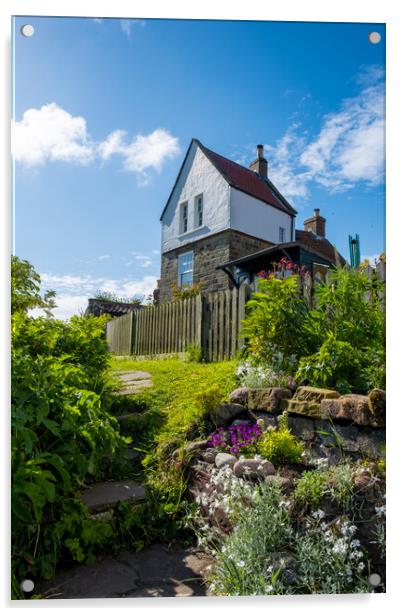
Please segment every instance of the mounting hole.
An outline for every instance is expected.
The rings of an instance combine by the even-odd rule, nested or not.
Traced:
[[[373,44],[377,44],[381,41],[381,37],[380,33],[373,31],[375,32],[370,32],[368,36],[369,42]]]
[[[32,592],[32,591],[34,588],[34,583],[32,580],[26,579],[21,582],[21,589],[25,592]]]
[[[20,30],[22,35],[25,37],[32,37],[34,33],[34,27],[30,24],[26,24],[22,26]]]
[[[375,573],[374,573],[370,575],[368,580],[370,584],[374,587],[378,587],[381,582],[381,578],[379,574]]]

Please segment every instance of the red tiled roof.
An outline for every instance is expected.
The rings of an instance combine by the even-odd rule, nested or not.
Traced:
[[[252,170],[226,158],[210,150],[200,143],[199,144],[202,150],[218,170],[225,178],[231,186],[283,211],[287,213],[295,214],[295,210],[284,203],[275,195],[268,182],[262,178]]]
[[[309,250],[313,252],[316,252],[329,260],[335,264],[336,262],[336,255],[334,247],[327,238],[320,238],[316,236],[313,232],[301,230],[296,230],[296,241],[297,241]],[[338,252],[342,266],[345,262],[345,259]]]

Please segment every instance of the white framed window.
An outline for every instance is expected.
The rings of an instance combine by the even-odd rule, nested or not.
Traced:
[[[201,194],[195,197],[194,213],[195,217],[195,227],[201,227],[203,224],[203,195]]]
[[[178,256],[178,286],[192,286],[193,282],[193,251],[182,254]]]
[[[281,227],[279,227],[279,242],[281,243],[285,242],[285,228]]]
[[[186,233],[188,230],[188,202],[183,202],[180,206],[180,233]]]

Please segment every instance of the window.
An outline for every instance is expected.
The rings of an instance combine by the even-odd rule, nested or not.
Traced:
[[[192,286],[193,282],[193,252],[188,252],[182,254],[178,256],[178,284],[180,287],[185,285]]]
[[[195,216],[195,227],[201,227],[203,224],[203,194],[199,195],[195,198],[195,206],[194,210]]]
[[[285,242],[285,228],[281,227],[279,227],[279,242]]]
[[[185,202],[181,204],[180,209],[180,233],[186,233],[188,230],[188,202]]]

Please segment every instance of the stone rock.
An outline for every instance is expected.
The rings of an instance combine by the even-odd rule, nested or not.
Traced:
[[[174,451],[172,455],[173,459],[178,460],[181,452],[184,457],[186,457],[186,454],[194,454],[203,450],[207,448],[209,443],[208,438],[203,440],[193,441],[189,443],[184,446],[183,451],[179,448]]]
[[[372,460],[376,460],[380,458],[381,454],[380,450],[381,444],[377,438],[373,435],[365,434],[358,434],[357,441],[359,449],[360,454],[364,457],[366,457]]]
[[[365,426],[371,425],[372,419],[372,414],[369,405],[369,400],[368,396],[357,394],[347,394],[336,400],[329,400],[325,399],[321,401],[321,414],[323,419],[349,420],[358,425]]]
[[[222,468],[226,466],[230,466],[232,469],[238,459],[234,456],[230,454],[224,453],[218,453],[215,458],[215,465],[218,469]]]
[[[305,417],[310,417],[314,419],[320,419],[321,417],[320,403],[313,401],[305,401],[294,399],[288,400],[283,400],[282,406],[284,410],[294,414],[301,415]]]
[[[281,568],[280,575],[283,580],[286,584],[294,584],[297,580],[297,562],[294,556],[289,552],[282,551],[284,552],[275,552],[270,555],[271,559],[274,571],[275,571]]]
[[[313,440],[315,435],[314,428],[314,422],[312,419],[304,417],[298,417],[288,416],[288,426],[290,431],[296,436],[301,439],[305,441],[309,441]]]
[[[102,482],[94,484],[86,489],[81,495],[81,499],[91,512],[101,512],[111,508],[121,501],[137,502],[145,499],[146,493],[143,486],[131,480],[124,481]]]
[[[266,460],[250,459],[246,459],[244,460],[240,460],[235,463],[233,470],[236,476],[240,478],[254,479],[267,477],[269,475],[275,475],[275,469],[272,463]]]
[[[263,429],[264,431],[270,427],[276,428],[278,424],[278,417],[270,413],[262,411],[248,411],[253,420],[256,422],[262,421],[263,425]]]
[[[386,419],[386,392],[383,390],[377,388],[370,391],[368,395],[369,402],[369,406],[372,416],[371,425],[374,427],[384,427]]]
[[[217,455],[216,449],[212,448],[208,448],[200,452],[200,456],[202,460],[210,464],[214,463],[215,461],[216,453]]]
[[[337,391],[328,389],[311,387],[309,386],[301,386],[297,388],[294,398],[295,400],[320,402],[324,399],[336,399],[340,397],[340,395]]]
[[[230,403],[228,404],[221,404],[210,412],[210,417],[212,421],[216,426],[225,425],[229,423],[235,419],[240,415],[245,412],[245,408],[239,404]]]
[[[286,388],[272,387],[273,388],[257,389],[249,389],[248,396],[248,406],[249,410],[253,410],[266,411],[275,414],[279,414],[282,409],[282,400],[290,399],[292,395],[292,391]]]
[[[248,396],[249,388],[247,387],[240,387],[235,390],[230,394],[229,399],[230,403],[240,404],[246,407],[247,407],[248,401]]]
[[[284,477],[277,475],[269,475],[265,477],[265,482],[270,485],[277,484],[284,489],[293,485],[293,481],[290,478]]]

